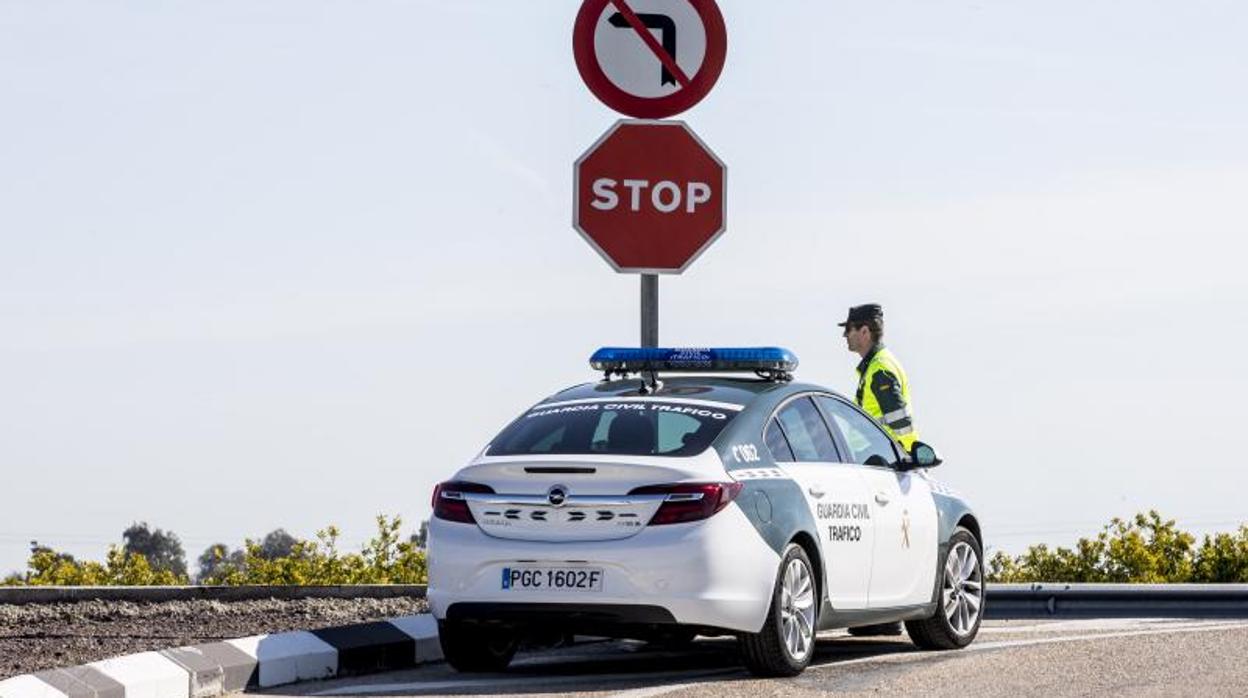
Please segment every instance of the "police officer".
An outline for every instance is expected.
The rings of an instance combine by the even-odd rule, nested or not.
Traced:
[[[859,378],[856,396],[857,404],[873,417],[908,450],[917,438],[910,401],[907,378],[902,366],[882,342],[884,332],[882,307],[877,303],[850,307],[846,321],[838,324],[843,327],[848,349],[862,357],[857,367]],[[857,636],[894,636],[902,634],[901,622],[849,627],[850,634]]]
[[[859,379],[855,400],[867,413],[874,417],[909,451],[917,436],[911,406],[908,382],[904,369],[896,358],[883,344],[884,327],[882,307],[876,303],[850,307],[846,321],[838,324],[843,327],[848,349],[862,357],[857,369]]]
[[[849,350],[862,357],[857,368],[859,375],[859,386],[855,397],[863,411],[875,418],[908,452],[918,436],[915,430],[915,419],[910,410],[910,381],[906,381],[906,372],[892,352],[884,348],[884,310],[877,302],[851,307],[849,315],[840,326],[845,328],[845,342]],[[851,636],[867,637],[876,636],[901,636],[901,623],[881,623],[874,626],[861,626],[849,629]]]

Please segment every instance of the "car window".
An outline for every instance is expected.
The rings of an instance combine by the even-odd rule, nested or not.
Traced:
[[[583,454],[690,456],[703,452],[736,414],[735,410],[693,403],[658,400],[632,401],[614,402],[582,401],[553,405],[538,405],[506,427],[491,443],[486,455]]]
[[[777,418],[782,426],[794,456],[799,461],[836,462],[838,457],[831,435],[813,402],[806,396],[793,401],[780,411]]]
[[[698,419],[684,414],[670,413],[657,413],[658,449],[659,453],[665,453],[680,450],[688,443],[685,439],[696,439],[700,437],[699,431],[702,425]]]
[[[839,431],[850,450],[850,461],[854,463],[876,465],[892,465],[897,459],[891,440],[878,425],[844,402],[831,397],[821,396],[817,398],[821,405],[832,418],[835,428]]]
[[[768,424],[764,434],[764,439],[767,446],[772,455],[774,461],[779,462],[791,462],[795,460],[791,450],[783,432],[774,417]]]

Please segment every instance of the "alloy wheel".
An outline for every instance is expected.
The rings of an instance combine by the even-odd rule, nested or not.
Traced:
[[[813,581],[808,566],[800,559],[792,559],[786,568],[782,587],[781,610],[782,631],[787,652],[794,660],[802,661],[811,650],[815,634],[814,625],[815,610]]]
[[[965,542],[958,542],[950,552],[946,560],[942,592],[943,610],[950,626],[959,636],[966,636],[975,628],[982,608],[983,594],[982,574],[977,553],[971,545]]]

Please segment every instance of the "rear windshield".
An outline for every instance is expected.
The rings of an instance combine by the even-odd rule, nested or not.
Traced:
[[[488,450],[487,455],[578,454],[689,456],[703,452],[740,409],[740,406],[696,401],[668,401],[643,399],[632,401],[583,401],[536,406],[516,420],[494,439]]]

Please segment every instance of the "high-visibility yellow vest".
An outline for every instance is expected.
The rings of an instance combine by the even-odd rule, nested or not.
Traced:
[[[908,450],[918,438],[912,413],[908,382],[904,369],[894,355],[880,343],[858,364],[859,380],[856,396],[857,403],[870,415],[874,417]]]

